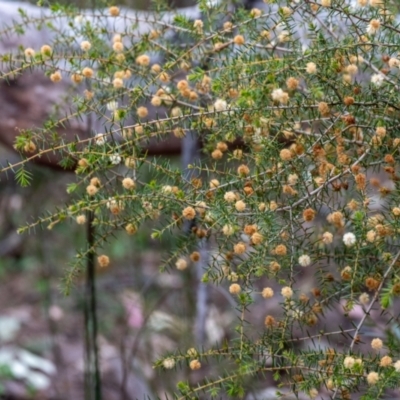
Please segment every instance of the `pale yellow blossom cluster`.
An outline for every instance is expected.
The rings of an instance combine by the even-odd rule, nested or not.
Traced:
[[[317,32],[322,37],[311,44],[297,42],[296,18],[303,8],[322,21],[327,13],[334,17],[343,4],[337,0],[321,0],[303,3],[296,0],[281,7],[271,17],[258,8],[243,10],[245,22],[228,12],[215,30],[212,19],[160,20],[139,38],[121,27],[125,17],[119,7],[109,6],[107,18],[115,24],[108,34],[107,57],[94,59],[100,40],[82,28],[69,71],[58,61],[58,44],[21,48],[19,61],[24,69],[44,64],[49,85],[56,91],[64,86],[67,76],[84,110],[100,112],[104,127],[76,146],[60,146],[70,157],[82,185],[82,197],[67,213],[80,230],[92,224],[98,236],[104,229],[122,229],[125,240],[134,240],[143,222],[165,224],[148,235],[153,241],[166,233],[176,237],[183,230],[183,245],[167,259],[180,287],[198,274],[197,268],[203,269],[202,284],[221,279],[221,292],[229,302],[240,306],[241,346],[247,352],[248,326],[244,324],[253,303],[267,311],[255,315],[269,336],[250,343],[271,354],[284,338],[295,343],[288,353],[307,338],[292,337],[291,326],[312,327],[325,344],[325,321],[335,299],[340,313],[368,314],[370,309],[390,307],[395,297],[400,296],[400,284],[397,280],[399,263],[393,249],[399,231],[400,209],[398,198],[400,140],[397,136],[398,107],[396,93],[400,60],[396,46],[380,47],[390,24],[390,14],[383,0],[358,0],[354,7],[364,7],[354,30],[356,42],[343,49],[338,28],[331,22]],[[300,361],[289,374],[295,388],[310,374],[320,374],[301,394],[315,400],[327,389],[336,391],[343,399],[350,398],[352,379],[362,380],[365,386],[383,385],[387,374],[400,373],[400,361],[396,359],[389,340],[365,336],[364,326],[343,337],[344,347],[322,350],[317,373]],[[185,147],[194,131],[198,132],[200,159],[185,161],[185,172],[154,159],[153,147]],[[168,370],[185,364],[197,382],[197,374],[207,373],[210,351],[197,348],[162,359],[156,365]],[[24,156],[34,158],[42,146],[40,134],[27,132],[20,149]],[[190,45],[164,42],[164,31],[189,34],[193,41]],[[108,268],[114,258],[95,248],[93,252],[97,267]],[[139,170],[142,165],[156,172],[149,179]],[[229,344],[229,356],[237,354],[236,339]],[[357,345],[362,341],[370,343],[364,355]],[[138,75],[142,83],[129,86]],[[154,52],[164,51],[166,62]],[[323,47],[325,35],[332,40]],[[244,364],[249,356],[239,359]]]

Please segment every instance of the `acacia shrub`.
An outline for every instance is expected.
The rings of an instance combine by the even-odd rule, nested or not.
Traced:
[[[100,266],[107,267],[112,261],[100,248],[119,229],[132,236],[148,220],[161,221],[151,237],[183,233],[162,268],[183,270],[200,261],[199,246],[212,246],[202,283],[222,285],[236,303],[238,322],[232,341],[209,348],[180,349],[155,362],[155,368],[171,369],[177,366],[197,370],[223,362],[225,371],[216,378],[212,372],[194,385],[178,381],[176,398],[218,397],[224,394],[236,399],[245,395],[253,382],[270,373],[277,382],[277,397],[293,393],[315,398],[349,399],[355,392],[364,399],[383,398],[398,386],[400,368],[398,339],[388,330],[369,335],[376,321],[370,315],[380,315],[381,321],[395,327],[398,322],[394,304],[400,292],[398,235],[400,210],[397,163],[400,139],[396,137],[399,112],[399,28],[390,2],[358,0],[356,6],[335,0],[324,0],[272,5],[229,13],[226,4],[214,5],[202,0],[198,6],[205,18],[193,20],[178,15],[168,23],[157,17],[145,19],[151,28],[137,37],[135,27],[142,22],[114,6],[90,18],[73,10],[54,6],[54,18],[68,20],[68,33],[47,22],[48,28],[54,30],[54,42],[3,55],[3,62],[12,67],[0,77],[7,80],[39,67],[56,86],[68,79],[77,96],[68,98],[69,115],[50,115],[43,128],[21,131],[14,146],[30,160],[52,151],[61,152],[64,166],[76,165],[77,182],[67,188],[72,197],[69,205],[20,229],[21,234],[42,224],[50,229],[68,219],[84,225],[89,211],[94,213],[95,246],[79,252],[66,276],[65,284],[68,289],[90,253],[95,252]],[[147,157],[143,149],[151,138],[162,142],[173,136],[180,138],[196,133],[203,143],[201,160],[187,166],[193,173],[188,179],[162,159]],[[58,127],[79,116],[95,113],[105,128],[89,138],[66,143],[56,133]],[[255,316],[251,314],[254,305],[279,303],[279,310]],[[2,170],[18,168],[17,179],[24,184],[29,181],[24,162],[17,166],[4,166]],[[142,180],[142,168],[154,170],[154,178],[149,182]],[[331,319],[341,320],[345,315],[349,322],[346,329]],[[24,24],[39,24],[24,16]]]

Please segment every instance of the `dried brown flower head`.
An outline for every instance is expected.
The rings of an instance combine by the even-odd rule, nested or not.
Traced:
[[[316,211],[310,208],[303,210],[303,217],[306,222],[310,222],[315,219]]]
[[[182,212],[183,217],[186,219],[191,220],[195,218],[196,214],[196,212],[194,208],[189,206],[190,207],[186,207]]]

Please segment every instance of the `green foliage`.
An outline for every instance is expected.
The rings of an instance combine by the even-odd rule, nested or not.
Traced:
[[[23,187],[29,186],[30,183],[32,179],[32,177],[31,173],[27,170],[26,169],[26,168],[23,164],[15,173],[15,179],[19,185],[20,185]]]
[[[160,17],[151,18],[120,16],[125,23],[109,32],[106,16],[77,25],[74,11],[54,5],[53,12],[64,15],[72,32],[68,34],[54,28],[57,36],[49,49],[21,49],[13,55],[2,55],[3,60],[20,71],[41,68],[57,86],[61,80],[72,80],[67,114],[61,104],[39,130],[22,132],[14,146],[29,157],[14,169],[17,182],[25,187],[32,178],[25,166],[26,162],[53,152],[60,154],[62,167],[74,167],[78,179],[67,187],[71,200],[69,205],[21,229],[21,233],[42,224],[50,229],[68,220],[82,224],[88,212],[94,213],[95,245],[78,252],[64,279],[67,294],[90,254],[102,255],[102,249],[120,233],[135,235],[140,226],[152,224],[147,236],[159,240],[172,238],[170,253],[161,268],[183,270],[200,262],[197,250],[206,244],[211,248],[209,259],[201,260],[205,267],[202,284],[219,285],[235,306],[237,321],[229,343],[178,352],[155,362],[155,368],[203,370],[208,365],[218,371],[189,382],[177,382],[177,399],[226,396],[242,399],[261,377],[268,376],[276,383],[277,397],[303,392],[312,398],[327,395],[345,399],[359,391],[364,399],[381,398],[398,386],[400,369],[399,346],[393,335],[380,333],[386,349],[372,345],[367,331],[379,316],[381,323],[397,327],[396,298],[399,294],[399,233],[400,204],[398,166],[400,140],[397,136],[399,120],[399,28],[386,3],[363,4],[354,9],[337,0],[325,0],[318,4],[310,2],[270,8],[267,12],[255,9],[227,15],[223,5],[212,8],[207,0],[199,3],[206,22],[178,16],[167,22]],[[167,138],[189,136],[194,128],[203,145],[201,160],[193,160],[184,173],[164,160],[147,156],[153,140],[168,145]],[[94,137],[66,142],[55,133],[58,128],[94,112],[104,126]],[[258,316],[251,312],[264,301],[266,311],[273,302],[280,305]],[[146,18],[150,27],[138,38],[135,31]],[[160,54],[163,60],[152,61],[149,54]],[[84,37],[77,47],[71,37]],[[59,59],[68,61],[61,72]],[[15,33],[23,34],[22,26],[15,26]],[[27,15],[21,14],[26,25],[31,23]],[[171,41],[171,32],[179,39]]]

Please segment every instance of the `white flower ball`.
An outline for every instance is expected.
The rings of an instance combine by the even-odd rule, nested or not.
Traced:
[[[298,260],[299,263],[302,267],[306,267],[310,265],[311,263],[311,259],[308,255],[304,254],[305,255],[300,256]]]
[[[345,246],[349,247],[353,246],[356,242],[356,237],[353,233],[349,232],[350,233],[346,233],[343,237],[343,241],[345,245]]]

